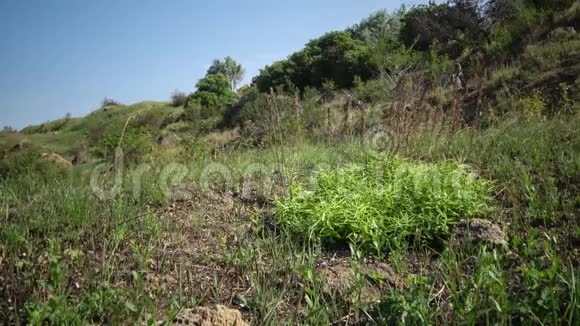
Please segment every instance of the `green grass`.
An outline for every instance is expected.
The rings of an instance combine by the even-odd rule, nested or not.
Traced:
[[[120,193],[109,200],[97,199],[88,183],[95,161],[67,172],[56,170],[32,152],[21,151],[3,161],[0,182],[0,298],[0,321],[8,323],[55,324],[97,324],[150,323],[173,316],[178,310],[216,302],[239,307],[253,324],[298,324],[323,325],[361,320],[378,324],[577,324],[580,315],[578,197],[580,137],[578,131],[578,115],[549,118],[508,116],[485,129],[468,128],[452,133],[429,134],[401,149],[397,155],[379,155],[358,138],[313,141],[296,136],[280,144],[257,148],[238,141],[236,133],[196,137],[182,135],[187,141],[181,146],[155,147],[151,153],[126,166]],[[180,232],[181,225],[169,225],[155,210],[167,202],[162,183],[201,183],[209,168],[227,169],[230,189],[218,186],[215,196],[241,192],[241,180],[264,171],[275,177],[283,176],[291,188],[291,198],[279,198],[276,205],[252,207],[251,215],[232,231],[209,235],[221,239],[223,250],[210,281],[185,285],[188,270],[166,270],[174,261],[165,262],[154,254],[174,250],[163,241]],[[472,216],[489,218],[500,224],[509,239],[505,247],[462,246],[446,239],[456,220]],[[132,109],[120,106],[118,113],[97,112],[85,118],[83,127],[72,124],[55,133],[25,135],[64,150],[89,127],[126,119]],[[391,264],[405,286],[380,288],[380,301],[363,302],[360,294],[386,281],[361,274],[361,269],[368,260]],[[339,263],[352,269],[355,276],[346,294],[326,293],[325,267]],[[149,103],[133,108],[153,124],[173,109],[155,109],[157,104]],[[180,281],[177,293],[155,285],[148,276],[166,272]],[[334,242],[352,242],[350,256],[339,248],[328,245]],[[187,296],[186,287],[205,287],[206,293],[199,296]],[[232,298],[220,291],[233,281],[238,295]],[[190,214],[212,213],[222,208],[210,205]],[[100,180],[109,185],[115,172],[104,170]],[[187,170],[182,179],[168,168],[178,166]],[[218,172],[208,182],[228,184]],[[242,214],[242,208],[234,205],[227,218]],[[139,195],[133,193],[133,181],[142,180]]]
[[[550,17],[526,6],[516,20],[492,33],[490,47],[483,42],[473,43],[456,61],[436,55],[466,44],[462,39],[432,50],[426,63],[404,50],[400,62],[381,74],[381,81],[372,80],[351,90],[355,100],[348,114],[347,95],[336,89],[336,100],[323,104],[317,91],[306,89],[301,103],[291,94],[249,96],[229,110],[237,124],[234,130],[213,130],[221,118],[218,114],[202,121],[185,119],[160,128],[169,115],[188,113],[163,101],[103,107],[81,118],[61,119],[26,128],[19,133],[0,132],[0,324],[62,325],[133,324],[168,324],[180,310],[219,303],[242,311],[246,321],[256,325],[355,325],[580,325],[580,111],[577,103],[579,34],[572,29],[580,7],[579,3]],[[455,221],[471,217],[488,218],[506,234],[504,245],[497,246],[459,241],[452,235]],[[90,161],[69,170],[61,170],[40,156],[53,151],[68,159],[86,147]],[[244,198],[243,180],[258,183],[265,177],[276,183],[267,198]],[[455,123],[456,106],[465,105],[481,113],[472,124]],[[122,133],[125,160],[120,181],[111,163]],[[192,199],[172,200],[171,187],[183,183],[194,190]],[[155,138],[172,132],[185,141],[157,146]],[[119,180],[119,192],[102,199],[95,191],[96,184],[108,190]],[[511,59],[507,46],[522,37],[524,49]],[[339,283],[346,283],[342,289],[331,288],[335,271]],[[545,22],[541,27],[524,26],[523,20]],[[455,75],[462,76],[463,90],[457,91]],[[529,35],[515,35],[520,22]],[[375,153],[379,147],[392,153]],[[291,196],[282,195],[286,185]],[[387,273],[379,273],[379,263]]]
[[[120,255],[135,240],[137,247],[147,248],[153,246],[158,236],[155,232],[157,221],[151,218],[151,197],[158,189],[155,184],[144,183],[141,197],[135,198],[130,191],[123,191],[111,200],[103,201],[96,198],[89,184],[74,171],[67,173],[53,169],[48,166],[25,166],[32,163],[21,162],[23,169],[0,179],[0,206],[2,210],[0,238],[0,274],[4,280],[0,290],[0,294],[4,299],[1,305],[0,320],[7,323],[18,323],[24,315],[29,323],[38,325],[46,323],[79,325],[94,322],[101,323],[114,322],[109,318],[119,318],[117,322],[143,318],[145,310],[153,312],[157,307],[154,300],[147,296],[144,288],[133,286],[126,288],[118,288],[111,285],[129,277],[139,277],[141,269],[129,270],[123,267],[123,256],[139,261],[141,256],[138,252]],[[117,308],[119,303],[132,302],[139,307],[141,313],[136,313],[125,307]],[[123,183],[128,184],[132,182],[130,173]],[[80,287],[76,290],[75,283]]]
[[[527,227],[531,224],[551,227],[559,225],[568,230],[575,230],[575,221],[571,218],[577,213],[580,167],[580,133],[577,127],[580,123],[580,116],[576,114],[571,116],[558,116],[552,119],[536,118],[530,120],[516,116],[506,117],[504,121],[483,131],[465,130],[457,134],[445,134],[437,139],[428,134],[408,150],[407,154],[432,161],[438,161],[451,159],[464,161],[478,169],[481,175],[496,182],[499,203],[515,226]]]
[[[99,109],[82,118],[71,118],[66,124],[64,119],[60,119],[35,126],[25,127],[17,137],[44,152],[55,152],[70,160],[82,146],[91,147],[103,137],[103,132],[109,128],[122,128],[127,119],[132,116],[135,124],[141,127],[148,127],[157,132],[161,132],[158,128],[165,117],[182,109],[172,107],[169,103],[163,102],[149,102],[138,103],[127,106],[115,106]],[[14,143],[14,140],[0,134],[0,143],[5,142]]]
[[[378,159],[372,159],[360,165],[350,165],[344,168],[318,172],[310,184],[298,183],[292,186],[290,198],[278,199],[277,210],[278,221],[289,231],[300,235],[305,239],[325,242],[333,241],[354,243],[368,250],[380,253],[399,246],[412,238],[420,244],[447,236],[451,225],[459,219],[484,215],[490,210],[490,187],[488,182],[473,175],[467,167],[452,163],[441,163],[435,164],[417,163],[392,156]]]

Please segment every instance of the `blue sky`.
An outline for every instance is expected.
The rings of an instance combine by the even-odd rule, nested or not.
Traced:
[[[385,8],[393,11],[402,4],[411,5],[427,1],[331,0],[302,0],[284,1],[250,0],[244,1],[140,0],[0,0],[0,128],[7,125],[18,128],[63,117],[67,113],[77,116],[82,116],[98,108],[103,98],[108,97],[124,103],[131,103],[147,100],[167,100],[175,89],[190,92],[198,79],[204,76],[207,68],[214,58],[232,56],[246,68],[246,82],[250,81],[260,68],[299,49],[310,40],[332,30],[341,30],[356,23],[374,11]]]

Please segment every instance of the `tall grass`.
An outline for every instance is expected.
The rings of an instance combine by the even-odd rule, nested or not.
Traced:
[[[485,130],[465,129],[456,133],[440,133],[436,142],[430,133],[423,134],[412,146],[403,149],[407,155],[429,161],[459,160],[468,163],[483,177],[493,180],[497,207],[494,219],[503,224],[509,238],[508,251],[460,247],[453,245],[443,252],[437,263],[437,268],[419,282],[413,282],[409,291],[391,293],[380,307],[379,314],[388,320],[399,322],[419,321],[423,322],[467,324],[490,323],[504,324],[517,323],[556,324],[577,324],[580,311],[578,307],[578,241],[580,237],[578,226],[578,207],[580,135],[578,131],[578,115],[558,116],[551,119],[522,117],[508,114],[503,121]]]
[[[540,118],[527,119],[518,115],[506,117],[504,121],[484,131],[467,129],[455,134],[442,134],[437,142],[432,142],[430,134],[425,134],[422,139],[407,149],[407,155],[434,161],[452,159],[464,161],[473,166],[485,177],[494,180],[498,188],[498,199],[511,218],[517,219],[514,224],[556,226],[561,223],[574,222],[571,218],[577,211],[576,195],[580,188],[579,180],[580,170],[580,133],[577,127],[580,122],[580,118],[577,114],[570,116],[560,116],[547,120]]]
[[[146,204],[151,203],[147,197],[135,199],[129,192],[122,192],[111,200],[99,200],[87,183],[74,173],[69,174],[57,173],[50,174],[48,170],[29,169],[22,173],[14,174],[0,180],[0,205],[2,229],[0,233],[0,275],[2,282],[0,289],[0,321],[9,324],[27,321],[33,324],[79,324],[110,321],[113,306],[128,300],[132,291],[142,291],[132,286],[128,292],[113,285],[131,275],[120,252],[128,248],[131,239],[141,239],[137,245],[150,246],[158,236],[152,230],[157,221],[147,217],[150,210]],[[129,320],[135,317],[128,309],[121,309],[122,320]],[[143,305],[146,310],[155,309],[155,304]],[[99,298],[99,294],[112,297]]]

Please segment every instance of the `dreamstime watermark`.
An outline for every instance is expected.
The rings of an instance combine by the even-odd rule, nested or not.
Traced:
[[[114,162],[98,164],[93,170],[90,177],[90,185],[94,194],[101,200],[112,200],[123,192],[131,193],[134,199],[139,200],[144,193],[144,187],[154,187],[168,198],[172,197],[175,187],[183,183],[194,184],[197,190],[204,193],[211,192],[231,193],[237,189],[243,199],[257,194],[264,198],[272,198],[274,194],[279,195],[281,190],[286,195],[293,176],[288,174],[297,171],[287,171],[282,161],[271,165],[255,162],[242,167],[235,167],[236,173],[224,163],[211,162],[201,168],[196,164],[189,165],[179,162],[171,162],[161,166],[143,163],[128,171],[125,165],[125,158],[122,148],[118,147],[115,152]],[[365,163],[348,163],[349,168],[365,170],[365,180],[374,180],[377,187],[387,188],[393,193],[409,193],[418,195],[428,190],[432,193],[446,189],[465,189],[466,184],[473,176],[468,176],[467,169],[461,169],[461,173],[442,173],[428,165],[417,164],[412,166],[405,164],[392,165],[388,159],[376,159],[372,169],[365,168]],[[380,130],[366,135],[364,147],[375,157],[397,153],[398,143],[388,131]],[[318,162],[314,164],[306,164],[309,169],[300,173],[303,177],[301,184],[305,190],[316,191],[320,186],[316,173],[320,171],[327,171],[342,164],[338,162]],[[342,177],[339,173],[337,177]]]

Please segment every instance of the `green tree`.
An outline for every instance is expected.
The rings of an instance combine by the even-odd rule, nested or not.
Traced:
[[[338,89],[352,87],[355,76],[359,76],[364,80],[368,80],[376,70],[370,59],[371,55],[369,46],[363,41],[352,37],[351,33],[347,31],[341,32],[330,32],[319,38],[311,41],[300,51],[294,53],[287,60],[279,61],[261,70],[260,75],[255,78],[253,82],[261,92],[280,86],[290,89],[294,86],[303,91],[306,87],[321,88],[326,81],[333,81]]]
[[[290,79],[293,75],[293,70],[291,67],[292,63],[288,60],[284,60],[280,61],[277,61],[266,67],[260,70],[260,73],[253,79],[252,83],[257,87],[260,92],[267,92],[270,87],[282,86],[286,86],[290,83]]]
[[[401,10],[390,15],[386,10],[377,11],[361,21],[360,23],[350,27],[347,31],[351,33],[353,38],[361,40],[371,44],[377,43],[381,39],[385,38],[390,39],[397,39],[401,28],[401,22],[404,15],[404,9]]]
[[[460,56],[465,48],[471,45],[480,43],[485,35],[483,28],[484,25],[480,13],[479,6],[472,4],[465,0],[462,1],[456,0],[455,3],[450,3],[438,4],[432,3],[415,7],[408,12],[403,20],[403,25],[400,32],[400,36],[403,43],[407,46],[419,51],[430,51],[435,44],[441,47],[443,52],[452,58],[456,58]]]
[[[221,74],[226,77],[230,84],[231,90],[235,91],[239,83],[244,79],[245,71],[241,64],[237,63],[234,59],[229,56],[222,60],[215,59],[210,67],[207,72],[207,76]]]
[[[311,78],[312,86],[319,88],[326,80],[333,80],[338,88],[347,88],[352,87],[355,76],[360,76],[364,81],[371,77],[374,70],[370,63],[370,52],[368,46],[362,41],[353,39],[349,32],[332,32],[326,34],[318,40],[311,41],[306,47],[313,55],[313,62],[311,72]]]
[[[4,126],[2,130],[2,132],[11,133],[16,132],[16,130],[10,126]]]
[[[219,113],[234,100],[235,95],[230,87],[230,83],[224,75],[220,73],[221,74],[211,74],[198,81],[197,86],[196,84],[197,89],[189,98],[187,102],[187,109],[197,108],[199,106],[202,117],[207,117]]]

